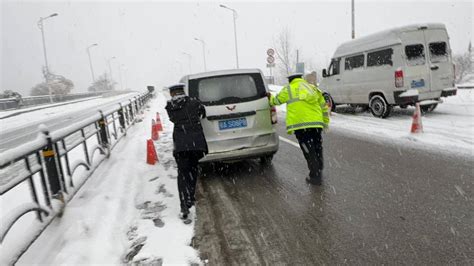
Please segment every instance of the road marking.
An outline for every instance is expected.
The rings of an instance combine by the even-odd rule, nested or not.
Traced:
[[[300,148],[299,144],[291,140],[284,138],[280,136],[279,137],[280,140],[285,142],[298,148]]]

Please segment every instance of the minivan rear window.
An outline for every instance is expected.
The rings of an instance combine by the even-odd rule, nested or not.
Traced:
[[[448,57],[446,42],[435,42],[429,44],[430,56],[431,62],[442,62],[447,61]]]
[[[214,105],[229,104],[255,100],[265,96],[266,92],[262,77],[257,73],[252,73],[250,74],[241,74],[209,77],[191,80],[189,82],[189,96],[198,98],[204,105]]]
[[[425,64],[425,59],[424,46],[421,44],[415,44],[413,45],[409,45],[405,46],[405,52],[407,59],[409,65],[421,65]]]

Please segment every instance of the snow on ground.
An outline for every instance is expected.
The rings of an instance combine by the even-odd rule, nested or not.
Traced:
[[[101,106],[119,101],[125,99],[131,98],[136,92],[128,93],[110,97],[104,97],[96,98],[86,101],[81,101],[79,102],[73,101],[66,105],[63,103],[54,105],[53,107],[36,110],[33,107],[33,111],[19,115],[6,118],[2,118],[13,112],[17,112],[19,110],[12,111],[0,112],[0,116],[1,132],[5,132],[17,129],[25,126],[33,121],[39,123],[44,120],[48,120],[56,116],[63,116],[85,110],[97,109]]]
[[[394,108],[390,117],[383,119],[373,117],[370,112],[363,112],[352,108],[348,106],[338,106],[337,113],[332,112],[330,130],[342,130],[353,135],[366,138],[371,138],[393,144],[408,145],[419,148],[444,152],[466,156],[474,156],[474,90],[463,90],[459,89],[456,96],[442,98],[444,103],[440,104],[433,112],[422,116],[422,122],[425,133],[419,134],[411,134],[410,132],[414,107],[410,107],[406,109]],[[283,87],[271,85],[269,88],[272,93],[277,93]],[[286,106],[284,105],[277,108],[281,112],[286,112]]]
[[[111,157],[102,163],[90,179],[68,204],[63,217],[55,220],[20,259],[17,265],[34,264],[54,265],[63,264],[75,265],[80,264],[121,264],[129,262],[176,264],[184,264],[199,263],[198,253],[190,246],[195,224],[186,225],[178,218],[179,210],[179,201],[176,180],[176,168],[172,153],[172,126],[164,110],[165,98],[159,94],[157,99],[152,99],[149,110],[145,112],[143,121],[130,128],[126,136],[112,152]],[[146,165],[146,141],[150,136],[151,119],[155,117],[156,110],[160,112],[165,131],[160,133],[160,139],[155,143],[160,162],[155,165]],[[193,207],[191,215],[194,219],[195,212]]]

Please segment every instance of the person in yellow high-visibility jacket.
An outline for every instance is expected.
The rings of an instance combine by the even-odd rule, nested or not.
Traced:
[[[324,97],[321,91],[315,86],[310,84],[302,78],[303,74],[296,73],[288,76],[289,84],[286,86],[275,96],[270,93],[267,94],[271,106],[287,104],[286,121],[286,127],[288,134],[295,134],[307,162],[310,173],[306,181],[312,184],[321,185],[322,180],[323,160],[322,133],[323,129],[327,129],[330,121],[329,116],[329,111]]]

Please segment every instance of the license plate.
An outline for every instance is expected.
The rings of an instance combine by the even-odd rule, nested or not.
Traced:
[[[239,119],[234,119],[219,121],[219,130],[223,130],[239,128],[247,127],[247,122],[246,118],[237,118]]]

